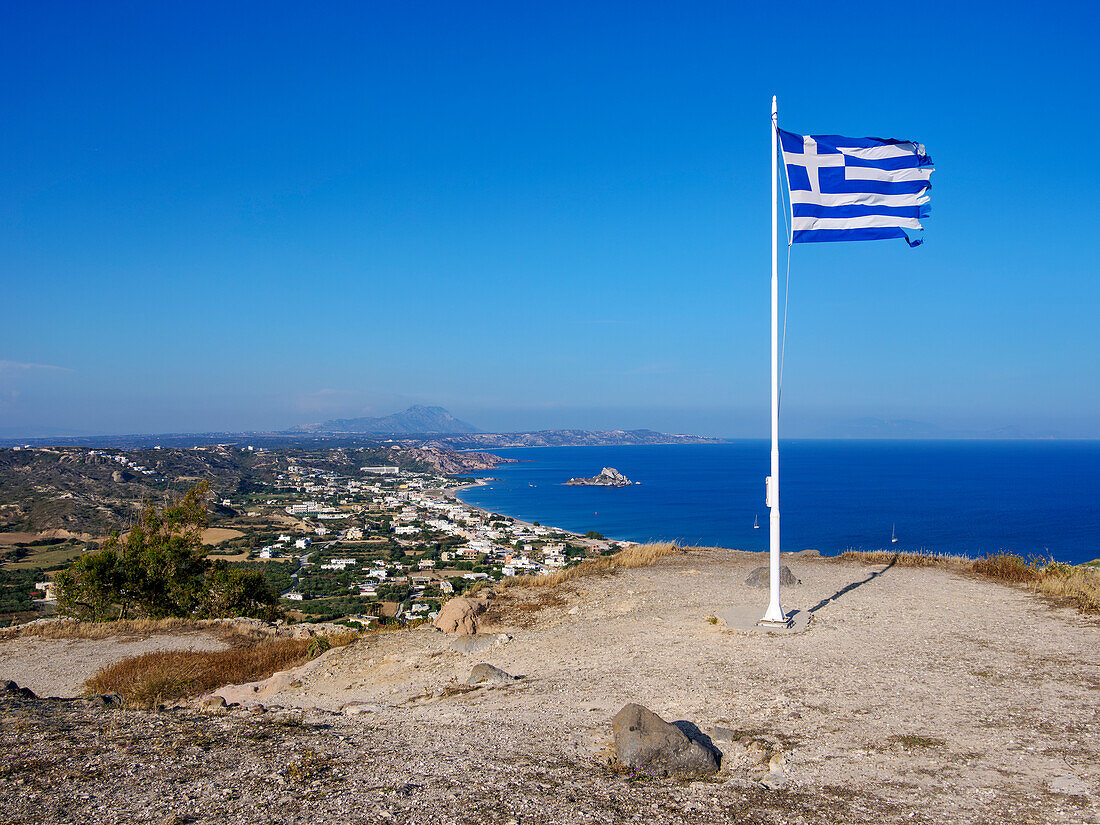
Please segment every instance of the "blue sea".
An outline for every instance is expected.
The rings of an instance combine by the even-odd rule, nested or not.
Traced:
[[[781,442],[782,550],[814,549],[828,556],[850,549],[920,550],[977,556],[1005,551],[1078,563],[1100,558],[1100,442],[1029,441],[792,441]],[[770,447],[767,441],[747,440],[721,444],[603,447],[521,448],[492,451],[519,461],[492,470],[493,482],[461,492],[462,500],[485,509],[578,532],[596,530],[608,537],[640,541],[673,539],[692,544],[765,551],[768,544],[768,513],[763,503]],[[615,467],[639,485],[623,488],[562,486],[571,477],[597,475],[603,467]]]

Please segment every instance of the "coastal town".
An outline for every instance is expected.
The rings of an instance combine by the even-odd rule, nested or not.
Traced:
[[[211,558],[261,567],[289,617],[301,620],[341,621],[366,627],[379,623],[405,623],[434,619],[443,601],[489,582],[516,576],[550,574],[590,556],[616,552],[630,543],[609,541],[594,532],[581,535],[488,512],[461,502],[455,494],[465,486],[482,483],[475,479],[406,470],[395,466],[364,466],[348,476],[292,458],[280,458],[286,465],[262,491],[223,498],[217,504],[223,513],[214,534],[222,540],[211,548]]]

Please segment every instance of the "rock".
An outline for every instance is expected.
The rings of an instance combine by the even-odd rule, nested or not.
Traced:
[[[752,570],[745,582],[749,587],[766,588],[770,587],[770,570],[768,566],[762,566]],[[781,586],[792,586],[802,583],[794,575],[792,571],[785,565],[781,565],[780,570],[780,582]]]
[[[631,481],[615,468],[604,467],[599,475],[589,478],[572,478],[564,483],[568,486],[604,486],[623,487],[632,485],[634,482]]]
[[[620,763],[637,771],[662,776],[691,776],[716,774],[719,769],[719,755],[708,744],[690,737],[678,726],[667,722],[655,713],[638,704],[632,703],[625,706],[612,720],[615,754]]]
[[[443,605],[432,625],[447,633],[455,633],[461,635],[475,635],[477,631],[477,616],[484,608],[484,604],[479,601],[462,597],[456,597],[449,600]]]
[[[200,709],[209,711],[227,708],[226,700],[222,696],[216,695],[202,697],[198,702]]]
[[[109,694],[97,695],[90,698],[89,701],[92,706],[105,708],[114,707],[121,707],[123,703],[122,697],[117,693],[111,693]]]
[[[481,663],[474,666],[465,684],[470,686],[483,684],[492,686],[511,683],[515,681],[515,677],[500,669],[492,665],[485,663]]]
[[[29,699],[38,699],[37,695],[29,688],[19,686],[13,681],[5,680],[0,682],[0,692],[20,695]]]
[[[463,636],[452,641],[450,645],[451,649],[467,655],[478,655],[500,647],[511,641],[512,636],[502,633],[497,635],[487,636]]]

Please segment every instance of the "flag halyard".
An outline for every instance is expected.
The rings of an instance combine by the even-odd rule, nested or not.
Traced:
[[[799,135],[778,129],[790,194],[793,243],[868,240],[902,238],[913,247],[923,241],[912,236],[924,230],[919,220],[929,215],[930,176],[934,168],[923,145],[910,141],[875,138],[851,138],[833,135]]]

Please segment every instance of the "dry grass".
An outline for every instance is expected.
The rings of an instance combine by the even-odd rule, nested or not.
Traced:
[[[891,564],[898,567],[921,568],[932,567],[952,569],[965,569],[971,564],[972,560],[966,557],[958,555],[908,552],[881,551],[847,551],[835,557],[839,560],[857,561],[868,564]]]
[[[1025,584],[1035,582],[1042,578],[1042,567],[1032,562],[1030,563],[1018,555],[1010,554],[995,554],[972,561],[971,570],[985,577],[1017,584]]]
[[[164,703],[211,692],[226,685],[239,684],[265,679],[277,672],[298,666],[328,649],[325,644],[317,644],[317,638],[299,639],[263,639],[250,644],[220,651],[168,651],[152,652],[129,658],[105,667],[84,683],[88,695],[118,693],[127,707],[148,708]],[[360,633],[350,632],[325,638],[327,645],[333,647],[343,646],[359,638]]]
[[[1100,568],[1089,565],[1070,565],[1039,558],[1026,559],[1016,554],[996,554],[977,559],[948,555],[882,551],[868,552],[849,551],[835,558],[842,560],[850,560],[870,564],[887,564],[903,567],[934,567],[961,572],[968,572],[996,581],[1021,586],[1058,601],[1069,603],[1083,612],[1100,613]]]
[[[634,545],[612,555],[587,559],[576,565],[547,575],[529,576],[518,576],[502,580],[501,585],[506,588],[513,587],[531,588],[554,587],[579,578],[596,575],[613,573],[620,570],[650,566],[663,557],[677,553],[685,552],[685,548],[671,542]]]
[[[104,622],[88,622],[69,619],[16,626],[0,630],[0,639],[24,636],[35,636],[57,639],[101,640],[123,636],[143,636],[182,633],[196,631],[209,631],[224,627],[228,625],[177,618],[159,619],[141,619]]]
[[[1089,566],[1073,566],[1054,563],[1043,568],[1041,577],[1028,586],[1047,597],[1070,602],[1083,612],[1100,613],[1100,569]]]

